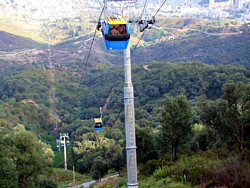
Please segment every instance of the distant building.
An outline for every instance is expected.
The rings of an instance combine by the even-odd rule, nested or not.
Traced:
[[[250,0],[229,0],[216,2],[215,0],[209,0],[209,7],[210,11],[212,9],[218,9],[225,10],[230,9],[234,7],[238,9],[242,9],[244,4],[248,2],[250,2]]]
[[[209,0],[209,8],[210,10],[214,8],[215,8],[215,4],[214,0]]]
[[[245,4],[245,1],[243,0],[236,0],[236,3],[237,9],[242,9],[243,5],[244,2]]]

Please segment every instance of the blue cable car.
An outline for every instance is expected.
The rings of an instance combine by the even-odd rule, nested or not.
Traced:
[[[94,127],[95,131],[101,131],[103,127],[103,123],[101,118],[94,118]]]
[[[64,147],[64,140],[61,140],[60,146],[63,147]]]
[[[102,24],[102,32],[105,42],[107,50],[124,50],[126,49],[130,39],[130,30],[127,22],[124,17],[120,15],[115,15],[117,16],[108,16]]]
[[[68,139],[66,142],[66,146],[70,146],[70,141]]]

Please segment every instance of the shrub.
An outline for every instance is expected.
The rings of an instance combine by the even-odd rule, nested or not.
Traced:
[[[168,185],[168,188],[191,188],[191,186],[189,185],[185,185],[181,183],[172,183]]]
[[[222,159],[217,158],[209,152],[205,156],[199,155],[188,157],[184,157],[173,164],[175,165],[164,166],[160,168],[154,172],[152,177],[159,181],[162,179],[168,178],[176,182],[189,182],[193,185],[198,185],[201,183],[205,183],[210,186],[224,185],[230,187],[250,187],[250,163],[246,160],[242,160],[239,156],[230,157]]]
[[[159,180],[163,178],[166,178],[168,175],[166,171],[166,168],[168,167],[162,167],[160,168],[153,173],[153,177]]]
[[[248,161],[241,161],[241,159],[239,158],[229,158],[216,167],[215,172],[215,177],[216,181],[222,185],[226,185],[226,186],[234,188],[241,187],[250,187],[250,165]]]
[[[156,170],[163,166],[167,165],[167,162],[164,160],[151,160],[147,161],[147,162],[143,168],[142,173],[145,175],[150,175],[154,173],[155,171]]]
[[[39,182],[39,187],[42,188],[57,188],[58,186],[58,185],[57,181],[51,178],[41,178]]]

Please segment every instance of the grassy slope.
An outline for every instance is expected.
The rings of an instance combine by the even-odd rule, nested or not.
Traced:
[[[73,185],[73,171],[70,169],[66,170],[58,168],[54,168],[46,175],[49,177],[51,177],[59,182],[59,187],[62,188],[66,187],[68,185]],[[91,177],[74,172],[75,178],[75,184],[78,184],[86,181],[91,179]]]
[[[0,31],[0,47],[1,51],[10,51],[18,49],[33,48],[42,47],[42,44],[40,44],[36,42],[29,38],[26,38],[15,35],[2,31]]]
[[[44,43],[45,41],[40,35],[40,22],[34,21],[23,21],[19,20],[11,21],[15,19],[13,18],[7,18],[3,19],[4,18],[0,19],[0,31],[5,31],[12,34],[23,37],[32,39],[33,40],[38,42],[39,43]]]

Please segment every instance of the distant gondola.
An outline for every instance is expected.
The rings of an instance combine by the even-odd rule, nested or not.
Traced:
[[[103,127],[103,123],[101,118],[94,118],[94,127],[95,131],[101,131]]]
[[[124,50],[126,49],[130,39],[130,30],[128,24],[126,20],[123,16],[119,15],[115,15],[117,16],[107,16],[107,17],[103,23],[102,26],[102,32],[105,42],[107,50]]]

